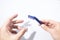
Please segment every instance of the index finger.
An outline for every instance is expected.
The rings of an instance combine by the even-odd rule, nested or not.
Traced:
[[[12,15],[9,19],[10,20],[12,20],[18,16],[18,14],[16,14]]]
[[[12,15],[9,19],[8,17],[8,21],[7,19],[4,25],[9,26],[12,20],[18,16],[19,15],[16,14]]]
[[[49,20],[43,20],[41,21],[45,23],[43,24],[53,24],[57,21]]]

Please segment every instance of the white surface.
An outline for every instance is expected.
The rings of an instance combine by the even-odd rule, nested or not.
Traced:
[[[58,21],[60,21],[60,0],[0,0],[0,22],[1,20],[0,25],[2,25],[5,20],[11,15],[15,13],[18,13],[19,15],[18,19],[22,19],[27,20],[23,18],[26,18],[27,13],[28,14],[33,15],[39,18],[40,19],[50,19]],[[51,36],[50,35],[50,34],[45,31],[40,27],[37,26],[39,25],[35,24],[35,23],[34,21],[35,26],[34,24],[31,28],[30,26],[28,32],[23,36],[28,39],[28,37],[34,32],[32,31],[36,31],[36,32],[35,36],[33,40],[52,40]],[[38,27],[35,27],[36,26]]]

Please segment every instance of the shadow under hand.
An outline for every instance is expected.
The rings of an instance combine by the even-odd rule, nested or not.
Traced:
[[[23,37],[22,36],[22,40],[33,40],[36,33],[37,32],[33,32],[29,38],[27,39]]]
[[[22,37],[21,40],[28,40],[26,38]]]
[[[33,32],[29,38],[26,40],[33,40],[35,36],[36,32]]]

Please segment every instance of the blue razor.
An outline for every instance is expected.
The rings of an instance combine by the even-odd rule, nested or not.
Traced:
[[[39,24],[45,24],[43,22],[38,19],[38,18],[34,16],[28,15],[28,18],[30,18],[37,21]]]

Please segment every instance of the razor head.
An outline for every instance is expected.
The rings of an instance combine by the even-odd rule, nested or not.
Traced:
[[[29,15],[28,14],[28,18],[35,19],[37,17]]]

